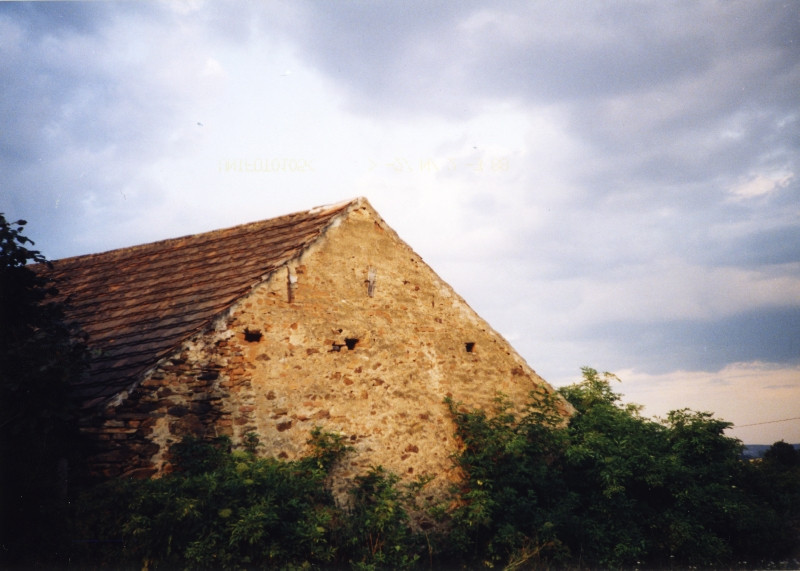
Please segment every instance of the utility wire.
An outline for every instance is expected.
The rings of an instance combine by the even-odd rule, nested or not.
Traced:
[[[779,420],[763,422],[749,424],[741,425],[736,425],[733,427],[738,428],[745,427],[762,425],[769,424],[784,422],[795,420],[800,420],[800,417],[796,417],[792,418],[784,419]]]

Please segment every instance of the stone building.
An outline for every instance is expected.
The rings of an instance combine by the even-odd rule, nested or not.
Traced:
[[[365,198],[348,202],[227,229],[53,262],[48,274],[57,279],[62,294],[71,298],[70,314],[90,336],[91,367],[77,390],[84,404],[83,430],[93,438],[97,448],[89,463],[93,472],[100,477],[146,477],[169,470],[168,446],[186,435],[228,435],[235,444],[254,431],[268,454],[291,459],[302,454],[314,426],[344,434],[355,449],[337,470],[342,482],[376,464],[403,476],[431,475],[437,487],[456,477],[450,457],[458,446],[444,400],[447,395],[471,407],[489,407],[500,392],[522,403],[531,392],[550,393],[554,390],[390,229]],[[566,415],[570,406],[559,400]]]

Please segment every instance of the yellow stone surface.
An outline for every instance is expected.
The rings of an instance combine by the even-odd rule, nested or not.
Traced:
[[[141,384],[119,398],[107,413],[104,427],[90,429],[94,434],[111,433],[112,423],[123,417],[132,419],[115,430],[127,435],[129,427],[136,434],[101,456],[97,469],[106,473],[150,474],[169,470],[169,445],[188,433],[203,436],[228,435],[238,445],[250,431],[258,434],[262,454],[292,459],[306,453],[311,430],[316,426],[344,435],[353,449],[334,473],[334,489],[340,491],[353,476],[378,465],[405,478],[432,477],[429,489],[435,496],[458,477],[451,457],[459,448],[444,399],[449,396],[468,407],[490,408],[500,392],[520,404],[527,402],[532,391],[549,394],[553,389],[526,364],[508,343],[483,320],[395,234],[365,200],[359,200],[302,254],[271,274],[215,322],[213,327],[184,343],[174,355],[162,361]],[[121,470],[113,462],[131,464]],[[565,416],[570,406],[562,402]]]

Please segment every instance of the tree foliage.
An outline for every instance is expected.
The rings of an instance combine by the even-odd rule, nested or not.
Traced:
[[[560,427],[529,414],[511,415],[511,403],[504,403],[491,417],[483,411],[465,411],[449,403],[464,446],[457,460],[468,476],[461,496],[464,502],[454,513],[453,536],[461,558],[474,563],[480,560],[519,567],[539,565],[610,567],[737,566],[774,564],[797,553],[800,480],[792,451],[777,443],[762,464],[743,462],[741,442],[723,434],[731,424],[713,417],[711,413],[678,409],[659,422],[642,417],[638,406],[621,404],[621,396],[611,388],[617,377],[584,367],[582,381],[559,391],[577,410],[567,426]]]
[[[572,500],[564,484],[562,470],[558,462],[566,444],[564,431],[557,427],[561,421],[551,397],[532,396],[531,400],[518,416],[512,412],[513,403],[503,396],[499,397],[491,414],[482,410],[466,411],[450,399],[445,400],[456,423],[456,434],[464,445],[456,461],[466,477],[457,491],[460,503],[452,513],[452,527],[443,557],[470,563],[480,561],[488,565],[496,565],[513,559],[519,562],[537,560],[546,556],[557,560],[564,550],[561,541],[553,533],[569,515],[569,506]]]
[[[462,447],[454,459],[464,475],[445,508],[438,506],[439,530],[421,534],[409,515],[409,507],[416,506],[421,483],[404,487],[397,476],[377,466],[354,478],[347,501],[335,501],[329,487],[332,471],[348,450],[344,437],[316,429],[311,433],[309,454],[292,462],[258,456],[258,439],[253,434],[237,449],[224,437],[209,442],[188,438],[170,448],[173,472],[155,480],[114,480],[91,490],[76,502],[70,562],[83,568],[147,569],[340,568],[364,569],[435,568],[700,568],[780,566],[796,553],[800,507],[800,461],[794,448],[777,442],[760,462],[743,461],[740,442],[723,434],[729,424],[708,413],[678,409],[659,422],[642,417],[637,406],[624,405],[612,388],[615,377],[585,368],[583,381],[560,390],[577,411],[567,424],[557,412],[554,399],[534,393],[524,406],[499,396],[492,410],[469,410],[447,399]]]
[[[342,550],[346,555],[345,559],[355,568],[367,569],[372,568],[382,568],[399,569],[412,567],[420,558],[422,547],[421,537],[411,530],[409,517],[406,510],[408,504],[406,495],[399,485],[399,477],[386,471],[381,467],[374,467],[367,474],[355,477],[353,487],[350,491],[352,506],[345,514],[337,537]]]
[[[208,442],[188,437],[170,449],[175,468],[171,474],[153,480],[115,480],[92,490],[81,499],[75,519],[81,538],[72,558],[81,565],[118,568],[181,569],[320,568],[349,566],[363,569],[408,567],[415,561],[415,540],[394,477],[377,467],[355,481],[352,505],[347,508],[337,505],[326,484],[333,465],[349,450],[341,436],[315,429],[310,438],[311,453],[296,461],[286,461],[256,456],[257,438],[251,436],[246,447],[233,450],[227,437]]]
[[[2,468],[0,483],[0,562],[13,565],[33,552],[42,563],[64,550],[63,510],[68,492],[69,467],[77,464],[79,441],[76,426],[77,405],[72,399],[71,384],[79,378],[85,365],[85,350],[80,333],[64,322],[63,305],[54,300],[58,293],[54,283],[34,272],[27,264],[48,262],[39,252],[28,248],[34,243],[22,234],[25,220],[10,222],[0,213],[0,461]]]

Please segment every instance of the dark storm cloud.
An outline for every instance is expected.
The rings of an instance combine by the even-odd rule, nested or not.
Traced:
[[[664,29],[664,15],[670,12],[656,4],[632,3],[599,7],[591,4],[567,3],[554,4],[517,2],[492,4],[411,2],[391,7],[366,3],[322,6],[313,3],[304,18],[304,46],[322,69],[357,91],[361,105],[373,101],[398,107],[425,107],[425,100],[440,113],[459,99],[471,107],[470,97],[516,98],[545,101],[596,98],[668,82],[679,76],[708,67],[710,57],[694,35]]]
[[[361,104],[422,107],[427,99],[432,106],[458,104],[456,100],[483,97],[564,103],[595,100],[661,88],[668,92],[677,83],[706,74],[725,61],[738,63],[731,71],[745,71],[745,75],[733,74],[734,91],[723,86],[707,104],[728,108],[753,98],[752,91],[761,92],[767,100],[784,105],[790,102],[785,75],[796,62],[799,21],[792,3],[620,2],[612,4],[503,2],[490,4],[409,2],[392,5],[356,2],[347,5],[309,3],[295,22],[302,46],[321,69],[353,89]],[[705,116],[704,105],[697,110]]]
[[[754,223],[756,227],[743,232],[733,232],[719,236],[715,235],[714,229],[706,229],[705,236],[694,241],[711,247],[691,252],[692,258],[708,265],[735,266],[751,269],[768,266],[777,266],[800,263],[800,228],[796,221],[779,221],[771,228],[766,221],[760,224]],[[800,189],[795,188],[792,194],[796,197],[800,195]]]
[[[584,148],[581,157],[560,175],[578,189],[569,213],[553,216],[553,226],[575,238],[574,249],[578,259],[592,257],[581,238],[590,226],[598,227],[593,243],[612,219],[618,226],[612,231],[637,241],[645,230],[657,249],[647,255],[682,255],[691,260],[726,250],[707,230],[743,216],[753,222],[752,232],[789,232],[774,223],[779,201],[752,211],[728,205],[731,189],[759,172],[800,172],[800,140],[798,136],[800,77],[800,14],[793,3],[779,2],[620,2],[612,4],[503,2],[494,4],[408,3],[387,8],[366,2],[332,6],[310,3],[297,22],[301,46],[322,71],[345,85],[351,95],[350,106],[362,113],[385,116],[417,112],[461,117],[480,112],[485,101],[512,101],[529,106],[546,105],[560,108],[570,134]],[[748,261],[786,258],[786,254],[770,254],[770,241],[738,236],[737,241],[768,248],[764,253],[744,253]],[[780,193],[796,198],[799,181],[795,181]],[[541,196],[531,191],[528,204],[541,204]],[[630,249],[619,243],[619,258],[628,258]],[[541,230],[531,233],[531,240],[541,242]],[[736,245],[732,243],[725,256],[729,261]],[[605,236],[597,247],[608,246]],[[556,251],[571,247],[561,243]]]
[[[659,374],[675,370],[676,363],[686,370],[707,371],[716,371],[731,363],[755,361],[796,364],[800,362],[800,307],[784,307],[752,311],[712,321],[681,321],[637,324],[630,322],[607,323],[586,330],[586,340],[591,343],[602,343],[608,352],[606,358],[620,367],[630,360],[629,354],[637,354],[637,369],[653,374]]]
[[[656,3],[618,3],[603,6],[586,3],[561,3],[557,5],[521,3],[501,12],[502,21],[488,23],[475,31],[477,35],[490,37],[489,50],[481,50],[475,69],[475,80],[486,90],[497,94],[517,91],[526,99],[569,102],[576,100],[596,99],[666,84],[688,74],[700,72],[709,65],[709,56],[703,46],[710,40],[695,36],[683,27],[673,26],[674,16],[670,16],[670,9]],[[508,34],[515,26],[516,21],[519,27],[516,34]]]
[[[105,19],[108,6],[94,6],[86,2],[66,2],[56,3],[46,9],[34,2],[9,2],[3,4],[0,13],[9,18],[20,23],[32,36],[39,37],[49,35],[61,35],[67,33],[89,34],[97,31]]]
[[[800,191],[800,179],[794,178],[792,183],[765,196],[733,201],[725,193],[693,184],[665,188],[654,185],[637,192],[637,188],[611,189],[604,193],[589,193],[581,204],[562,212],[555,211],[548,217],[546,226],[522,231],[520,246],[539,244],[539,256],[551,259],[549,277],[556,279],[583,276],[601,277],[614,268],[629,265],[647,265],[658,259],[680,258],[687,263],[707,267],[738,267],[754,270],[800,262],[800,227],[797,220],[796,206]],[[797,273],[796,266],[783,270],[788,274]]]

